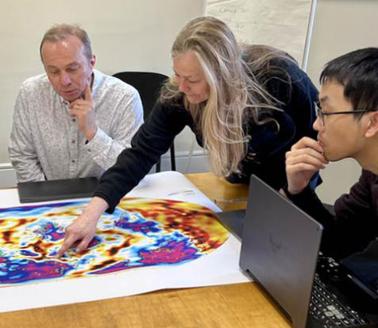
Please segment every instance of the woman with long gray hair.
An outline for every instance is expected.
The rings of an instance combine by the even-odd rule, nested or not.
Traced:
[[[211,17],[200,17],[189,22],[178,35],[172,47],[172,55],[174,74],[161,90],[160,98],[148,119],[135,135],[129,148],[125,149],[120,155],[115,165],[105,172],[95,193],[94,197],[78,219],[66,229],[65,241],[59,253],[60,256],[77,241],[77,251],[85,249],[94,236],[98,219],[105,210],[111,213],[122,197],[134,187],[169,148],[175,136],[188,126],[192,129],[199,144],[207,150],[212,171],[216,174],[225,177],[232,182],[248,182],[250,175],[255,174],[277,189],[286,184],[285,165],[285,152],[298,140],[304,136],[316,137],[312,127],[315,116],[314,103],[317,99],[317,91],[307,76],[290,56],[282,51],[266,46],[256,46],[238,45],[232,31],[221,20]]]

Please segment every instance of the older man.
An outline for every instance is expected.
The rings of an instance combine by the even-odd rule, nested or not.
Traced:
[[[61,24],[53,27],[45,33],[40,46],[40,54],[46,73],[27,79],[22,85],[16,101],[9,150],[10,159],[16,170],[18,182],[48,180],[94,176],[98,177],[108,168],[114,164],[119,153],[129,144],[132,137],[143,121],[143,110],[138,92],[132,87],[119,80],[94,69],[96,59],[92,52],[89,36],[84,30],[74,25]]]

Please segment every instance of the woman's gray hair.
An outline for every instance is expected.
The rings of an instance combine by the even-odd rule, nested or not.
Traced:
[[[240,162],[246,154],[247,139],[243,127],[247,120],[253,119],[258,123],[260,111],[275,109],[275,99],[260,86],[256,78],[243,58],[242,50],[239,46],[233,33],[225,23],[215,17],[200,17],[194,19],[187,24],[177,36],[172,48],[173,57],[193,50],[202,68],[209,87],[209,96],[206,102],[199,104],[191,104],[185,101],[185,106],[202,132],[204,147],[208,150],[210,163],[212,170],[216,174],[225,176],[237,170]],[[170,101],[175,98],[179,98],[182,94],[179,90],[174,78],[172,77],[162,90],[161,101]]]

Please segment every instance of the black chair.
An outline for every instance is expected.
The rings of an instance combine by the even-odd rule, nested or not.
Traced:
[[[138,90],[140,95],[143,106],[144,112],[144,119],[146,120],[151,112],[159,95],[160,90],[162,85],[168,78],[167,76],[159,73],[149,72],[144,72],[127,71],[114,74],[113,76],[131,85]],[[171,170],[176,170],[175,155],[174,144],[173,141],[171,147],[170,145]],[[156,172],[161,172],[161,158],[156,165]]]

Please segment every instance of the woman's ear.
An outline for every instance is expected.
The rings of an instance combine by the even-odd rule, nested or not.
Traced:
[[[367,124],[367,128],[365,133],[365,137],[370,138],[375,136],[378,135],[378,112],[376,111],[369,113],[369,118]]]

